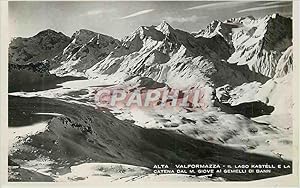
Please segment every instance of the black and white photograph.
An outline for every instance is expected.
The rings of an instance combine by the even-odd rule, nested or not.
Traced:
[[[293,38],[299,33],[294,33],[293,1],[248,1],[7,1],[7,61],[0,61],[7,66],[7,106],[7,119],[6,132],[1,132],[7,139],[7,152],[1,149],[7,158],[7,182],[17,182],[104,183],[177,183],[264,182],[286,181],[293,185],[298,185],[298,143],[294,139],[298,134],[298,125],[295,116],[296,95],[295,88],[298,83],[293,54],[296,49]]]

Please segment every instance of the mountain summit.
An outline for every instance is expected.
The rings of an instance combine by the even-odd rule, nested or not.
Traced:
[[[174,29],[169,25],[171,24],[169,24],[164,20],[162,23],[157,26],[156,25],[156,30],[161,31],[164,35],[168,35],[173,32],[174,32]]]
[[[10,42],[9,47],[9,63],[18,64],[24,64],[33,63],[47,59],[52,59],[56,55],[60,53],[71,41],[69,37],[60,32],[57,32],[50,29],[42,31],[32,37],[26,38],[19,37],[15,38]]]

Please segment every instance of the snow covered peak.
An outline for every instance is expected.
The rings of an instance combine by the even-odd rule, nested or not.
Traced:
[[[207,27],[207,29],[213,31],[219,26],[220,26],[221,22],[222,21],[216,20],[212,21]]]
[[[169,25],[171,24],[168,24],[165,20],[160,24],[155,28],[155,29],[162,32],[163,34],[167,35],[174,31],[174,29]]]
[[[157,26],[141,26],[136,29],[131,35],[127,36],[123,39],[122,38],[123,43],[127,43],[131,41],[140,41],[146,39],[151,39],[157,41],[161,41],[167,37],[173,35],[174,35],[175,31],[166,21],[163,21],[162,23]]]
[[[214,20],[208,25],[212,26],[216,26],[222,21],[218,20]]]
[[[89,30],[83,29],[81,29],[77,31],[73,34],[71,40],[72,38],[72,43],[83,44],[87,43],[88,42],[93,38],[97,36],[99,33],[94,32]]]
[[[208,38],[213,36],[216,35],[221,26],[220,24],[222,23],[218,20],[215,20],[211,22],[206,28],[201,30],[197,33],[194,35],[197,37],[202,36]]]
[[[232,55],[227,61],[231,63],[236,63],[239,65],[248,65],[250,69],[262,74],[268,77],[274,77],[275,71],[277,64],[282,52],[292,45],[292,19],[283,17],[278,14],[272,14],[259,19],[246,22],[244,19],[238,29],[232,31],[232,40],[235,50],[235,51]]]
[[[264,16],[264,17],[257,19],[257,21],[261,22],[263,21],[269,23],[273,21],[286,22],[284,21],[291,20],[291,18],[285,17],[279,14],[280,13],[275,13],[273,14]]]
[[[80,34],[83,35],[90,35],[97,34],[99,33],[89,30],[85,29],[81,29],[77,31],[74,33],[78,35]]]
[[[211,38],[217,35],[218,35],[222,36],[231,46],[232,41],[231,37],[232,33],[232,29],[235,28],[239,27],[239,25],[235,23],[227,22],[222,22],[219,20],[213,20],[205,29],[198,31],[200,32],[192,34],[197,38],[198,37],[200,37]]]
[[[276,18],[281,15],[278,14],[280,13],[275,13],[270,16],[275,19]]]
[[[131,35],[123,37],[125,38],[121,40],[123,41],[121,42],[126,42],[135,40],[137,38],[142,39],[144,36],[145,30],[146,30],[148,29],[144,26],[141,26],[137,28]]]
[[[93,41],[97,41],[95,42],[98,44],[102,42],[109,41],[107,42],[113,41],[117,41],[119,40],[115,39],[112,37],[105,35],[92,31],[85,29],[80,29],[73,34],[71,40],[72,38],[72,44],[74,44],[83,45]]]
[[[175,31],[166,21],[163,21],[162,23],[157,26],[141,26],[136,29],[131,35],[127,36],[123,39],[122,38],[123,43],[126,43],[134,41],[140,41],[144,40],[149,39],[157,41],[161,41],[165,39],[165,38],[169,36],[174,35]]]
[[[224,23],[232,23],[239,24],[248,23],[252,21],[257,20],[252,16],[243,16],[245,17],[232,18],[225,20]]]

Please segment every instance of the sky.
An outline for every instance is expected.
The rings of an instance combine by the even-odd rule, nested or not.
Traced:
[[[87,29],[114,37],[120,39],[132,33],[140,26],[144,26],[159,25],[164,19],[174,28],[190,32],[196,32],[206,27],[212,20],[225,20],[231,18],[251,15],[257,18],[270,14],[279,13],[284,16],[292,17],[292,2],[290,1],[234,1],[145,1],[126,2],[118,1],[99,1],[95,2],[89,1],[82,2],[76,1],[56,1],[41,2],[25,1],[21,2],[15,1],[9,1],[9,32],[11,37],[30,37],[45,29],[52,29],[63,33],[70,36],[76,31],[80,29]]]

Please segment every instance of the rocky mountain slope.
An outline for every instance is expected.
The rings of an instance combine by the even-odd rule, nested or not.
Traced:
[[[9,45],[9,63],[16,64],[23,64],[34,63],[39,61],[50,60],[62,51],[71,41],[69,37],[60,32],[57,32],[49,29],[40,32],[36,35],[32,37],[26,38],[16,37],[18,38],[13,39]]]
[[[22,109],[12,111],[12,113],[20,113],[24,112],[34,114],[38,112],[43,113],[51,112],[55,109],[60,116],[56,115],[48,121],[45,131],[31,135],[18,141],[20,145],[15,145],[12,149],[11,157],[13,161],[26,168],[37,168],[42,165],[45,166],[37,172],[43,171],[44,174],[50,174],[54,179],[68,172],[70,167],[79,164],[96,162],[107,163],[123,163],[145,167],[152,169],[154,164],[172,163],[177,164],[221,164],[259,164],[263,163],[280,164],[290,164],[290,162],[276,158],[267,156],[249,153],[236,148],[225,147],[208,140],[194,139],[187,135],[189,131],[194,132],[198,129],[194,126],[189,126],[183,131],[156,129],[148,129],[137,126],[128,121],[118,119],[110,112],[97,111],[91,107],[78,104],[64,102],[59,100],[36,97],[28,98],[10,97],[12,110],[20,105]],[[258,179],[290,173],[291,169],[279,170],[281,169],[274,169],[273,173],[251,174],[246,176],[242,174],[232,174],[222,173],[218,175],[228,180],[233,180],[237,181]],[[246,130],[254,134],[264,134],[265,131],[270,133],[270,130],[263,130],[266,126],[249,124],[241,133]],[[224,139],[231,140],[229,134],[232,131],[227,128],[227,133],[219,130],[218,135]],[[207,116],[206,121],[211,126],[215,126],[216,121]],[[262,129],[263,132],[256,133],[257,128]],[[14,122],[16,127],[21,122]],[[228,121],[233,119],[223,117]]]
[[[203,36],[209,38],[218,35],[222,36],[234,47],[234,52],[228,60],[229,63],[234,63],[240,65],[248,65],[249,69],[262,74],[268,77],[274,77],[276,67],[280,57],[285,50],[292,45],[292,19],[283,17],[278,14],[274,14],[262,18],[256,19],[252,16],[239,18],[230,19],[223,22],[217,21],[212,22],[206,29],[194,34],[197,37]]]
[[[292,45],[292,19],[283,17],[277,14],[276,14],[256,20],[243,20],[243,26],[235,30],[232,35],[233,39],[233,44],[236,50],[228,60],[229,63],[237,63],[238,65],[242,65],[247,64],[250,69],[260,73],[268,77],[273,77],[275,74],[275,70],[277,66],[279,58],[280,58],[285,50]]]
[[[111,37],[94,32],[87,30],[82,29],[75,32],[71,38],[72,42],[64,49],[62,53],[57,56],[53,59],[53,64],[57,64],[52,67],[57,74],[62,75],[68,73],[83,73],[92,66],[103,59],[107,56],[119,45],[119,41]]]

